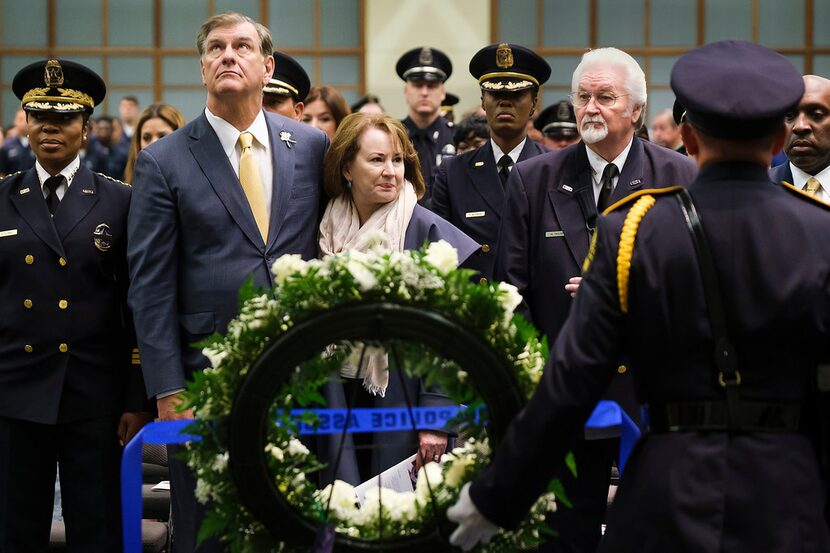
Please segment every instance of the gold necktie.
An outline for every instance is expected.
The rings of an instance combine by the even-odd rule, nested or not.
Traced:
[[[242,132],[238,140],[241,146],[241,154],[239,168],[239,179],[252,211],[256,222],[264,242],[267,243],[268,231],[269,224],[267,210],[265,204],[264,189],[260,172],[252,150],[253,135],[249,132]]]
[[[804,191],[811,196],[816,197],[818,192],[821,188],[821,184],[818,179],[814,177],[810,177],[806,182]]]

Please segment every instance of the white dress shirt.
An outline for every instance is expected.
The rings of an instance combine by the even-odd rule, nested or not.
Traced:
[[[80,155],[77,155],[72,162],[58,173],[64,176],[66,180],[61,185],[57,187],[56,192],[58,199],[62,200],[73,180],[74,176],[80,167]],[[49,193],[44,185],[47,179],[52,176],[46,171],[37,160],[35,166],[37,174],[44,197],[45,199]]]
[[[512,169],[518,161],[519,157],[527,139],[526,136],[520,143],[507,154],[513,160],[513,165],[510,166],[509,171],[512,171]],[[497,169],[498,171],[498,164],[504,153],[491,137],[490,141],[493,151]]]
[[[601,182],[602,175],[606,165],[609,163],[603,158],[586,145],[587,155],[592,172],[592,180],[595,204],[598,201],[600,192],[602,187]],[[616,186],[633,142],[633,136],[632,139],[615,159],[610,162],[616,166],[618,170],[618,174],[612,180],[612,194]]]
[[[264,113],[261,109],[254,121],[244,132],[250,132],[254,138],[252,148],[254,157],[260,170],[264,191],[265,205],[270,218],[272,192],[273,188],[273,163],[270,148],[270,143],[267,123]],[[208,122],[216,134],[237,176],[239,175],[239,163],[241,155],[241,147],[238,142],[240,131],[223,119],[211,113],[209,109],[205,107],[205,114]]]
[[[790,161],[790,167],[793,177],[794,182],[792,183],[798,190],[804,190],[806,186],[806,182],[809,178],[814,177],[819,180],[821,186],[815,197],[820,200],[826,202],[830,202],[830,166],[826,167],[822,171],[815,175],[810,175],[795,166]]]

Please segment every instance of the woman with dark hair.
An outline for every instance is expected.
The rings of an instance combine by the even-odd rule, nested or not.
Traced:
[[[326,132],[330,141],[334,140],[335,132],[343,120],[351,111],[342,95],[336,88],[328,86],[314,86],[310,91],[305,100],[305,109],[303,115],[303,122]]]
[[[383,246],[394,252],[419,248],[426,242],[447,241],[457,250],[460,263],[479,250],[479,245],[451,224],[417,203],[425,189],[417,155],[404,126],[389,115],[356,113],[345,117],[324,159],[324,187],[330,199],[320,225],[319,244],[321,256],[336,254],[348,249],[365,250],[380,239]],[[336,478],[355,485],[388,468],[417,452],[417,467],[423,462],[437,461],[446,449],[448,434],[438,429],[431,431],[347,435],[341,458],[335,473],[334,461],[339,443],[340,435],[321,436],[318,441],[318,456],[331,460],[321,474],[321,484],[327,484]],[[329,407],[346,406],[346,397],[354,397],[358,407],[404,407],[408,396],[416,406],[443,406],[449,400],[438,390],[426,387],[418,378],[405,376],[403,388],[398,379],[390,377],[387,354],[369,352],[359,368],[345,364],[341,372],[342,384],[331,382],[325,390]],[[355,445],[372,445],[377,447],[353,449]]]
[[[184,126],[185,120],[181,113],[174,107],[168,104],[156,103],[147,107],[141,114],[137,122],[123,178],[127,182],[132,182],[134,174],[135,161],[140,151],[161,138]]]

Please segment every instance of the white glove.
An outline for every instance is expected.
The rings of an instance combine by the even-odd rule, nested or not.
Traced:
[[[488,544],[491,538],[499,531],[499,527],[488,520],[481,514],[471,499],[469,493],[470,483],[466,483],[462,489],[458,500],[447,512],[447,517],[451,522],[455,522],[459,525],[450,537],[450,544],[460,547],[464,551],[469,551],[479,544]]]

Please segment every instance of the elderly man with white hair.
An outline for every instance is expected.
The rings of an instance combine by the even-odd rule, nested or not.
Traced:
[[[571,99],[582,141],[561,150],[541,155],[515,165],[509,178],[494,278],[516,285],[524,298],[521,311],[553,344],[568,314],[586,256],[598,215],[610,205],[642,189],[690,184],[696,173],[694,162],[682,155],[638,138],[634,134],[643,123],[647,97],[645,77],[637,62],[628,54],[615,48],[604,48],[586,52],[573,74]],[[591,432],[574,444],[579,478],[573,479],[565,469],[559,471],[573,505],[572,509],[559,509],[551,522],[560,534],[544,549],[549,551],[594,552],[600,539],[612,464],[618,450],[618,433]],[[636,421],[639,413],[624,359],[619,359],[614,368],[618,374],[606,397],[618,401]],[[648,329],[631,330],[646,333]]]

